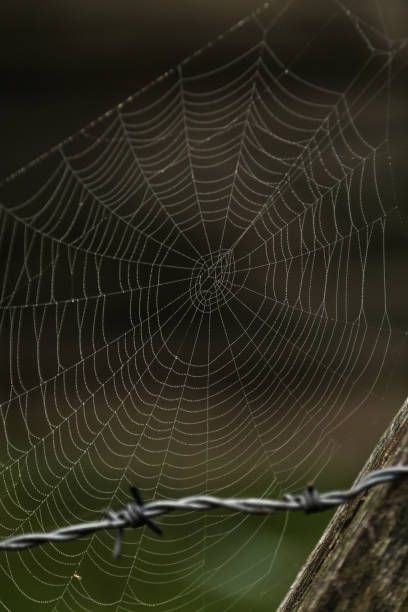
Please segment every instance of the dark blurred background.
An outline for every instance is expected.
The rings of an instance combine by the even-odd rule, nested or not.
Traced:
[[[134,0],[2,0],[0,8],[0,38],[2,131],[1,136],[0,181],[13,171],[92,120],[215,37],[263,3],[252,0],[162,0],[141,3]],[[357,10],[378,26],[379,22],[377,6],[381,9],[389,36],[404,36],[408,27],[408,6],[404,0],[357,2],[348,2],[351,10]],[[281,49],[299,48],[301,41],[308,39],[315,23],[319,21],[321,8],[318,1],[298,5],[298,29],[289,36],[283,31],[275,47]],[[324,54],[316,58],[315,69],[325,78]],[[338,73],[348,70],[344,55],[339,60]],[[337,41],[333,40],[333,50],[327,49],[327,53],[335,53]]]
[[[257,6],[256,2],[248,0],[209,1],[205,3],[196,0],[141,2],[126,0],[45,1],[40,3],[33,0],[5,0],[0,6],[2,135],[0,177],[4,177],[105,111],[216,36],[223,32]]]
[[[206,0],[157,0],[153,2],[138,2],[134,0],[24,0],[2,0],[0,12],[1,104],[0,181],[132,93],[218,35],[259,5],[252,0]],[[406,363],[397,356],[394,360],[394,373],[387,386],[386,394],[372,403],[370,417],[363,413],[338,428],[336,441],[346,450],[337,455],[336,461],[320,483],[322,488],[346,486],[358,472],[374,444],[396,411],[406,392]],[[274,570],[273,599],[264,600],[265,610],[276,604],[283,595],[329,519],[328,515],[289,522],[285,537],[285,546]],[[407,70],[403,70],[393,83],[392,129],[395,136],[394,162],[401,216],[406,219],[406,185],[403,176],[407,153]],[[356,2],[347,4],[378,26],[382,18],[389,36],[397,38],[408,34],[408,4],[403,0]],[[289,39],[285,32],[277,33],[276,47],[290,59],[293,47],[299,48],[301,39],[308,40],[314,25],[320,18],[318,2],[299,2],[298,28]],[[336,83],[349,69],[354,57],[339,56],[337,74],[328,74],[325,57],[336,53],[337,41],[333,39],[326,50],[320,49],[311,68],[322,83]],[[395,314],[402,339],[406,328],[406,231],[395,236],[395,248],[401,253],[400,268],[397,272],[400,305]],[[403,356],[403,339],[398,345]]]

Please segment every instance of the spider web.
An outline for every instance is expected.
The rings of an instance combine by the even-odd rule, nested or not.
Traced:
[[[333,452],[333,431],[360,409],[369,410],[373,396],[382,392],[392,370],[398,334],[390,301],[391,236],[402,229],[393,188],[389,130],[389,96],[393,67],[402,45],[338,3],[325,3],[314,30],[292,55],[273,46],[277,30],[292,31],[296,2],[256,11],[215,41],[6,181],[2,186],[0,215],[1,325],[5,375],[1,390],[1,528],[3,537],[99,518],[102,508],[119,508],[129,502],[129,483],[137,484],[146,500],[212,493],[227,496],[273,496],[301,487],[323,469]],[[251,603],[274,587],[271,580],[287,519],[275,517],[273,533],[265,520],[212,510],[209,514],[180,513],[161,518],[165,543],[142,529],[125,533],[121,560],[112,562],[113,533],[99,533],[73,543],[55,544],[1,556],[3,601],[6,609],[93,610],[140,610],[156,604],[161,610],[227,610],[241,600]],[[310,58],[340,31],[345,34],[354,62],[335,81],[322,83],[311,68]]]

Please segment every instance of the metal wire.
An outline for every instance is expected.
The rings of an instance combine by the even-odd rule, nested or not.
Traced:
[[[117,533],[113,554],[115,559],[120,556],[123,530],[128,527],[136,528],[145,525],[158,535],[162,534],[161,529],[150,520],[152,518],[179,510],[208,511],[217,508],[223,508],[237,512],[262,515],[290,511],[302,511],[306,514],[320,512],[350,502],[359,494],[377,485],[390,482],[408,476],[408,466],[401,465],[388,467],[370,473],[353,487],[347,490],[334,491],[321,494],[310,484],[304,492],[296,495],[285,494],[282,500],[277,500],[250,498],[222,498],[211,496],[193,496],[175,500],[155,501],[144,503],[136,487],[131,487],[133,501],[120,511],[104,510],[105,520],[67,526],[48,533],[35,533],[18,535],[0,541],[0,550],[18,551],[51,542],[63,542],[78,539],[86,535],[103,530],[116,529]]]

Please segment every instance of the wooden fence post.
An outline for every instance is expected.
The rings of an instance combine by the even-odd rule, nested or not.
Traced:
[[[341,507],[336,513],[279,608],[277,612],[331,612],[335,611],[386,612],[408,611],[408,478],[396,482],[375,487],[346,506]],[[375,469],[398,464],[408,464],[408,399],[404,404],[375,448],[358,478]]]

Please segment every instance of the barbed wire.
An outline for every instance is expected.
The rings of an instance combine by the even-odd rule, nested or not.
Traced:
[[[261,498],[221,498],[207,495],[186,497],[176,500],[163,500],[144,503],[137,488],[133,486],[130,487],[133,499],[125,508],[117,512],[110,510],[102,510],[105,520],[90,522],[67,526],[48,533],[32,533],[13,536],[0,542],[0,550],[9,551],[17,551],[52,542],[62,542],[74,540],[98,531],[116,529],[117,533],[113,554],[115,560],[120,556],[123,530],[128,527],[136,528],[145,525],[158,535],[162,535],[162,531],[151,519],[177,510],[208,511],[218,508],[224,508],[232,511],[250,514],[264,515],[289,511],[302,511],[307,514],[321,512],[334,507],[351,502],[358,494],[375,486],[408,476],[408,466],[399,465],[385,468],[371,472],[353,487],[347,490],[332,491],[320,494],[313,485],[309,485],[302,494],[285,494],[281,500],[273,500]]]

